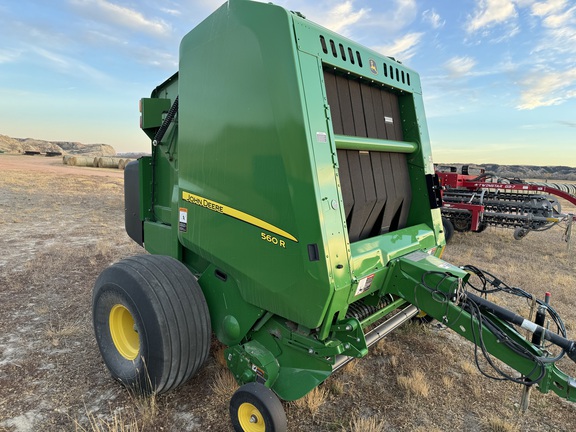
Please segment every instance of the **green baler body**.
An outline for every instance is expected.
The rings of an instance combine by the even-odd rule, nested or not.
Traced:
[[[418,73],[276,5],[237,0],[225,4],[183,38],[181,45],[179,72],[154,90],[150,98],[142,100],[142,128],[152,139],[162,122],[162,116],[178,96],[178,113],[161,142],[153,148],[152,156],[139,159],[140,211],[145,246],[148,252],[173,256],[186,264],[197,276],[209,306],[213,328],[219,340],[229,346],[228,361],[239,382],[261,378],[284,399],[297,399],[330,375],[335,354],[366,355],[365,341],[354,324],[339,337],[336,326],[358,322],[345,317],[351,303],[377,305],[383,296],[394,293],[395,307],[402,304],[397,288],[390,289],[391,262],[416,251],[439,255],[444,243],[439,209],[432,208],[429,182],[433,169]],[[360,341],[352,349],[342,341],[352,336]],[[265,372],[252,376],[248,370],[256,365]],[[302,379],[302,369],[311,372]]]

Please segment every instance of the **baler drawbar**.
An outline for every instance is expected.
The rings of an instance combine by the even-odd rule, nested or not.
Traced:
[[[557,325],[555,331],[523,319],[481,297],[499,291],[530,298],[526,292],[508,287],[478,269],[457,267],[440,259],[445,243],[441,214],[440,187],[434,171],[418,73],[401,64],[311,22],[302,15],[274,5],[244,0],[230,0],[185,36],[180,45],[179,71],[141,100],[141,127],[151,141],[151,154],[127,165],[125,172],[125,219],[127,234],[150,253],[120,260],[103,271],[96,281],[92,299],[95,334],[103,359],[115,380],[142,391],[162,393],[182,385],[199,370],[209,354],[212,334],[225,346],[226,363],[240,386],[230,401],[231,422],[236,431],[285,431],[288,423],[280,400],[293,401],[306,395],[348,361],[366,356],[370,347],[394,329],[420,314],[430,316],[475,343],[495,374],[576,401],[576,383],[554,365],[565,354],[575,360],[574,341],[569,339],[562,321],[548,303],[540,302],[542,311]],[[491,358],[499,358],[524,376],[509,376]],[[520,327],[536,334],[530,341],[520,333]],[[490,281],[479,288],[470,279]],[[559,353],[553,356],[549,344],[557,344]]]

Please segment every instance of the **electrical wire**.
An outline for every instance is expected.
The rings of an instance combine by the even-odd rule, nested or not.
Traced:
[[[461,309],[461,314],[465,311],[469,313],[471,322],[472,340],[475,346],[474,351],[475,364],[482,375],[488,378],[501,381],[510,381],[527,386],[538,384],[546,374],[546,364],[555,362],[561,359],[565,353],[563,349],[557,357],[539,356],[521,344],[510,338],[498,323],[494,322],[490,314],[482,312],[482,307],[465,294],[468,287],[486,297],[489,294],[501,292],[517,296],[531,302],[533,301],[544,308],[556,326],[557,333],[566,338],[566,328],[561,318],[552,306],[536,298],[531,294],[520,288],[510,286],[490,273],[471,265],[466,265],[461,268],[477,278],[479,282],[472,282],[470,277],[464,285],[461,278],[456,278],[448,272],[429,271],[424,273],[421,278],[421,285],[429,290],[433,299],[437,302],[446,305],[446,311],[442,320],[447,318],[450,302],[460,301]],[[485,344],[483,330],[492,333],[498,342],[520,357],[529,360],[534,364],[534,368],[523,377],[519,378],[510,375],[500,368],[494,361]],[[483,357],[488,365],[496,374],[490,373],[481,365],[479,357]],[[439,289],[448,278],[454,278],[452,285],[449,289]],[[440,277],[437,282],[432,282],[429,277],[434,274]],[[452,328],[461,315],[460,314],[451,324]],[[418,307],[415,286],[414,298]],[[454,286],[456,282],[458,286]]]
[[[473,325],[475,317],[478,324],[478,334],[473,327],[473,337],[475,345],[475,362],[480,372],[489,378],[501,380],[508,380],[525,385],[531,385],[539,382],[545,374],[545,363],[555,363],[564,356],[566,350],[562,350],[556,357],[547,357],[537,356],[508,337],[487,315],[482,313],[479,305],[467,297],[462,306],[470,313]],[[493,363],[485,347],[481,331],[483,324],[502,343],[517,354],[534,362],[536,367],[527,375],[531,376],[539,366],[541,370],[539,376],[531,381],[512,377],[504,372]],[[556,326],[557,333],[566,338],[566,328],[560,316],[553,307],[541,300],[537,299],[531,294],[517,287],[511,287],[490,273],[471,265],[461,267],[477,277],[480,281],[480,288],[468,280],[467,285],[484,296],[490,293],[503,292],[523,298],[530,302],[534,301],[539,305],[543,307]],[[497,372],[500,377],[491,376],[482,369],[478,360],[478,346],[482,350],[482,354],[492,368]]]
[[[536,356],[521,345],[511,339],[489,318],[481,311],[480,306],[470,299],[468,297],[463,304],[463,308],[470,314],[472,334],[473,338],[475,363],[480,373],[485,377],[499,381],[510,381],[524,385],[533,385],[539,383],[545,375],[546,369],[540,357]],[[508,374],[496,365],[486,347],[484,341],[482,331],[485,326],[497,339],[501,343],[516,354],[522,357],[534,362],[535,366],[526,376],[531,376],[540,368],[539,374],[536,378],[529,380],[525,378],[517,378]],[[485,360],[498,375],[494,376],[485,371],[480,364],[478,349],[480,349]]]

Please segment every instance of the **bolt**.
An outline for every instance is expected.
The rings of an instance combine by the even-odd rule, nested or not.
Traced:
[[[344,328],[348,331],[351,331],[352,330],[352,326],[350,325],[348,325]]]
[[[257,419],[255,415],[251,415],[250,420],[249,419],[250,423],[257,423],[258,420]]]
[[[310,354],[314,354],[314,350],[311,348],[309,348],[308,353]]]
[[[350,345],[349,344],[345,344],[345,346],[344,346],[347,351],[350,347]]]

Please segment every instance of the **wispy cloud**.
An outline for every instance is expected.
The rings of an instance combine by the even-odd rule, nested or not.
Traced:
[[[458,78],[471,74],[472,70],[477,63],[476,60],[471,57],[467,56],[461,57],[454,57],[448,60],[444,65],[445,69],[449,72],[450,76],[454,78]]]
[[[368,15],[371,9],[363,8],[356,8],[353,0],[347,0],[333,5],[330,9],[319,16],[318,23],[335,32],[340,33],[347,34],[350,27],[357,23]]]
[[[139,11],[122,6],[106,0],[69,0],[69,3],[91,19],[104,21],[104,22],[117,25],[144,33],[163,36],[171,33],[171,27],[164,21],[160,19],[150,19],[146,17]]]
[[[576,53],[576,6],[571,6],[571,3],[564,0],[552,0],[546,3],[540,2],[532,5],[532,14],[542,20],[542,25],[545,30],[545,37],[541,38],[539,43],[535,50],[537,52],[545,52],[550,51],[556,53]]]
[[[425,10],[422,14],[422,20],[430,25],[433,29],[437,29],[442,28],[445,24],[446,21],[442,19],[440,15],[433,9],[427,9],[429,10]]]
[[[76,58],[69,57],[65,55],[40,47],[29,47],[29,52],[37,55],[38,57],[47,61],[47,66],[61,73],[83,79],[87,78],[101,83],[105,82],[109,82],[113,79],[108,75],[99,70],[80,61]]]
[[[529,110],[546,106],[558,105],[568,100],[576,97],[576,67],[565,71],[558,72],[554,71],[550,72],[545,72],[539,71],[531,74],[519,83],[524,90],[521,92],[520,101],[517,108],[523,110]]]
[[[472,33],[491,26],[504,23],[512,19],[517,17],[517,11],[513,0],[478,0],[477,6],[472,16],[470,16],[466,25],[466,30],[470,33]]]
[[[160,11],[166,14],[174,16],[179,16],[183,13],[181,11],[177,9],[173,9],[162,7],[158,9],[160,10]]]
[[[9,63],[16,61],[20,55],[20,51],[18,51],[11,49],[3,49],[1,50],[0,51],[0,64]]]
[[[399,60],[406,61],[415,55],[419,43],[425,33],[419,32],[414,32],[406,34],[395,40],[391,44],[375,47],[374,50],[379,52],[384,55],[397,58]]]

